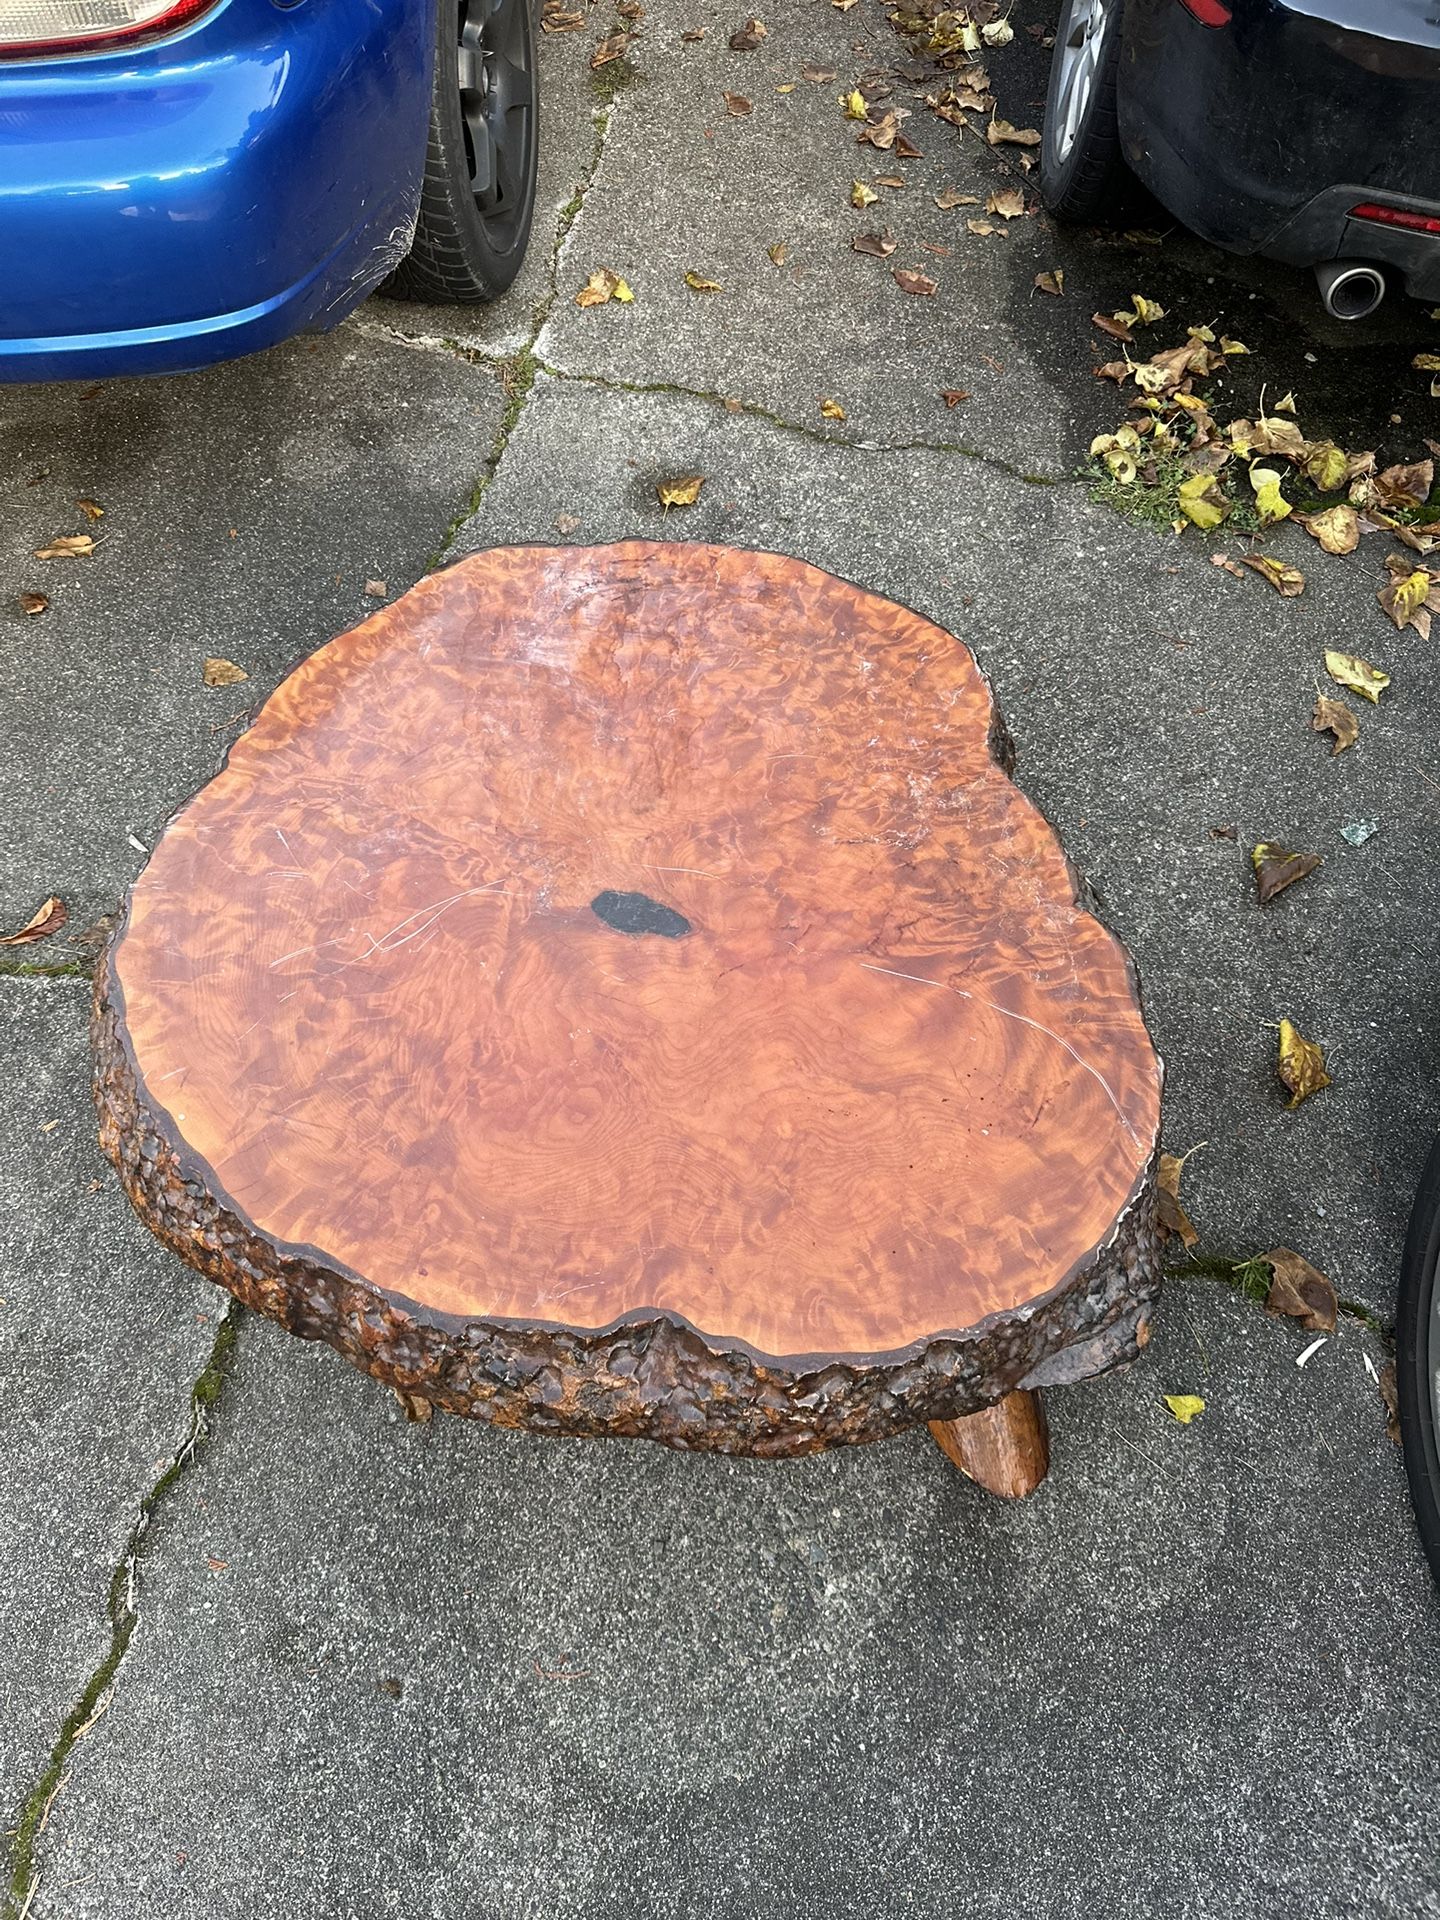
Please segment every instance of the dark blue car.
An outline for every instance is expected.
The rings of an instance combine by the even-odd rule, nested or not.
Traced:
[[[523,258],[534,204],[537,110],[530,0],[0,0],[0,380],[45,380],[188,370],[335,324],[382,281],[401,298],[467,302],[489,300],[509,286]]]
[[[1168,211],[1216,245],[1315,268],[1326,307],[1337,319],[1362,319],[1378,305],[1391,281],[1426,302],[1440,301],[1440,7],[1434,0],[1061,0],[1040,161],[1041,195],[1061,218],[1100,223],[1123,201],[1126,183],[1138,179]]]

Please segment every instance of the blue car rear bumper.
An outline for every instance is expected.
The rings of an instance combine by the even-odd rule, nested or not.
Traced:
[[[272,344],[301,329],[334,324],[404,256],[413,225],[426,144],[434,41],[432,0],[225,0],[181,35],[132,51],[0,64],[0,254],[9,264],[0,293],[0,381],[76,378],[193,368]]]

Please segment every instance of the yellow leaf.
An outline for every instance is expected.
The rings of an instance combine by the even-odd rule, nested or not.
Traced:
[[[1222,335],[1220,339],[1220,348],[1222,353],[1226,355],[1249,355],[1250,349],[1242,343]]]
[[[820,405],[821,414],[825,418],[838,421],[844,421],[847,417],[845,410],[838,401],[832,398],[822,398]]]
[[[1305,584],[1304,575],[1299,569],[1270,555],[1251,554],[1242,556],[1241,564],[1257,572],[1271,584],[1282,597],[1296,597],[1303,592]]]
[[[1291,511],[1290,503],[1284,499],[1281,489],[1281,475],[1276,469],[1255,465],[1249,469],[1249,479],[1256,496],[1256,508],[1262,525],[1269,525],[1288,516]]]
[[[1421,567],[1406,571],[1402,562],[1392,573],[1390,581],[1379,590],[1379,599],[1397,628],[1402,628],[1414,618],[1425,605],[1431,591],[1432,577],[1428,569]]]
[[[1288,391],[1281,399],[1275,402],[1272,411],[1276,413],[1287,413],[1293,416],[1296,412],[1296,403],[1293,391]]]
[[[1344,484],[1349,474],[1349,464],[1343,451],[1331,442],[1319,442],[1310,447],[1304,458],[1304,471],[1322,492],[1336,491]]]
[[[1042,271],[1035,276],[1034,284],[1037,289],[1058,297],[1063,296],[1064,280],[1064,268],[1056,268],[1049,271]]]
[[[1180,1424],[1188,1426],[1194,1418],[1205,1410],[1206,1402],[1200,1396],[1189,1394],[1164,1395],[1165,1404],[1174,1417]]]
[[[84,515],[87,520],[93,523],[104,517],[105,508],[92,498],[82,496],[76,499],[75,504]]]
[[[1375,704],[1379,704],[1380,692],[1391,683],[1389,674],[1360,657],[1335,650],[1326,650],[1324,657],[1326,669],[1333,680]]]
[[[695,504],[705,480],[703,476],[691,475],[657,483],[656,490],[659,501],[667,511],[673,507],[683,507]]]
[[[1440,355],[1429,353],[1419,353],[1412,359],[1412,365],[1416,370],[1436,372],[1440,370]]]
[[[989,23],[981,28],[981,36],[986,46],[997,47],[1008,44],[1013,40],[1013,29],[1010,25],[1008,19],[999,19]]]
[[[852,182],[850,193],[850,203],[858,209],[864,209],[878,200],[879,195],[865,183],[857,179]]]
[[[600,268],[592,272],[586,284],[575,297],[575,304],[583,308],[593,307],[605,304],[614,299],[627,304],[633,300],[633,293],[623,279],[610,268]]]
[[[864,96],[858,89],[854,89],[847,95],[842,97],[842,105],[845,117],[852,120],[863,121],[868,117],[868,105]]]
[[[92,554],[95,546],[94,538],[88,534],[55,536],[45,547],[34,550],[34,558],[49,559],[84,557]]]
[[[203,670],[203,682],[207,687],[216,688],[236,684],[249,678],[247,672],[233,662],[222,657],[210,657],[205,660]]]
[[[1289,1106],[1293,1110],[1306,1098],[1331,1084],[1325,1069],[1323,1052],[1318,1044],[1303,1037],[1288,1018],[1282,1018],[1279,1025],[1277,1073],[1291,1095]]]
[[[633,291],[625,280],[617,277],[614,289],[614,299],[622,304],[633,304],[634,296]]]
[[[694,270],[687,270],[684,276],[685,284],[693,291],[705,293],[719,293],[722,289],[719,282],[706,278]]]
[[[1162,305],[1135,292],[1132,296],[1132,308],[1115,313],[1112,317],[1123,325],[1130,326],[1155,323],[1166,316]]]
[[[1181,483],[1178,489],[1178,498],[1181,511],[1192,523],[1204,530],[1212,530],[1221,524],[1229,510],[1229,504],[1220,492],[1214,474],[1200,472]]]

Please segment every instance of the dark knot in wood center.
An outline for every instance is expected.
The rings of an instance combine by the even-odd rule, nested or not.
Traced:
[[[691,932],[691,923],[679,912],[641,893],[606,889],[591,901],[591,909],[607,926],[629,935],[657,934],[667,938],[680,938]]]

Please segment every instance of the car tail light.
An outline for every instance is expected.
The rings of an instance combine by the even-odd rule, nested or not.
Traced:
[[[1232,9],[1221,0],[1181,0],[1181,3],[1189,13],[1207,27],[1222,27],[1229,24],[1232,16]]]
[[[0,0],[0,59],[59,55],[128,44],[173,32],[207,10],[216,0]]]
[[[1350,217],[1410,230],[1440,235],[1440,217],[1428,215],[1375,203],[1362,203],[1350,208]]]

